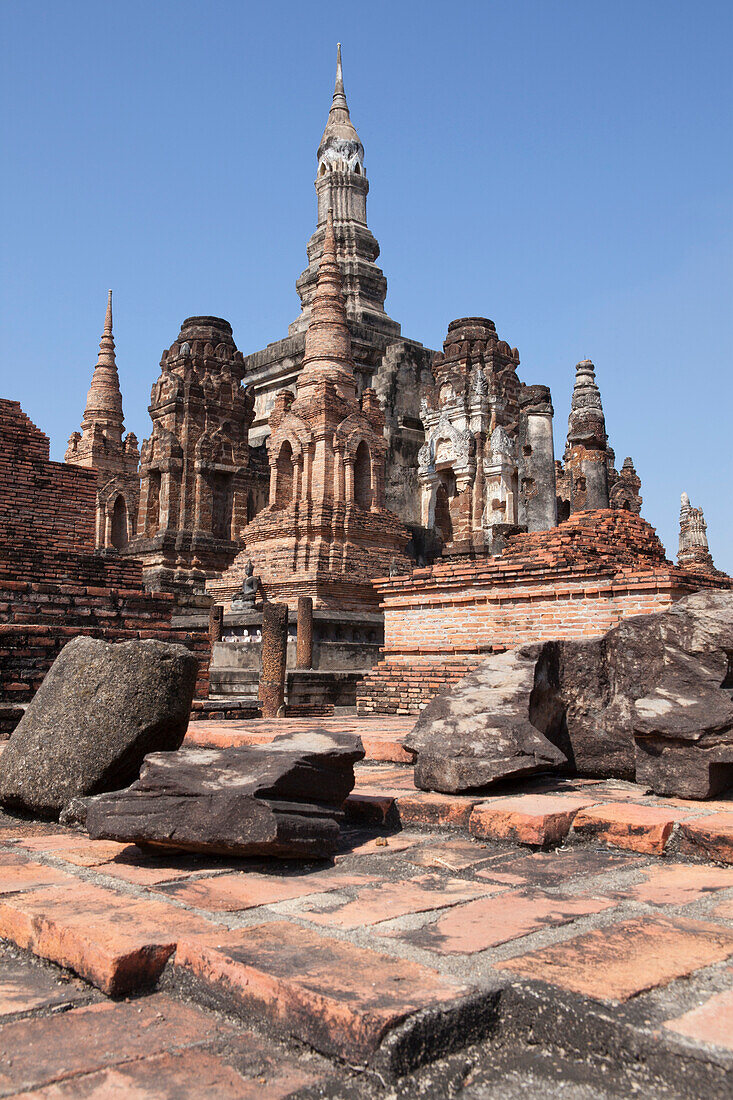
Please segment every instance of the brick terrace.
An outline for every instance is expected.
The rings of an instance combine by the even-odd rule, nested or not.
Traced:
[[[194,723],[188,739],[210,744],[263,742],[278,733],[333,724],[361,732],[373,758],[360,765],[340,852],[331,864],[204,859],[97,841],[63,827],[0,816],[0,935],[7,945],[0,964],[0,1090],[3,1095],[74,1096],[157,1096],[161,1074],[186,1097],[382,1096],[382,1081],[406,1072],[419,1092],[420,1063],[473,1040],[474,1072],[494,1049],[563,1048],[566,1054],[602,1062],[615,1043],[632,1076],[672,1083],[681,1095],[729,1095],[733,1052],[733,999],[730,988],[733,925],[733,803],[662,802],[628,783],[538,780],[499,794],[454,797],[416,792],[400,741],[409,722],[374,720]],[[63,968],[33,963],[27,953]]]
[[[665,559],[664,550],[653,528],[642,517],[622,510],[606,509],[578,513],[552,530],[513,536],[501,556],[471,559],[449,558],[410,574],[376,580],[385,616],[385,643],[382,660],[367,676],[356,694],[359,713],[415,714],[439,691],[458,680],[492,652],[520,644],[562,638],[581,638],[601,635],[627,617],[663,610],[680,598],[703,587],[731,587],[731,579],[722,574],[708,576],[679,569]]]

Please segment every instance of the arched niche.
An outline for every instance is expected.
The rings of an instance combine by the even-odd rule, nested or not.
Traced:
[[[371,456],[368,444],[363,440],[359,443],[356,453],[354,463],[354,502],[360,507],[367,511],[371,508],[372,500]]]
[[[285,508],[290,504],[293,498],[294,468],[292,444],[286,439],[282,444],[276,461],[277,477],[274,507],[279,508]]]
[[[126,503],[122,493],[116,497],[112,510],[111,517],[111,530],[110,539],[112,547],[118,550],[124,549],[128,542],[128,515]]]

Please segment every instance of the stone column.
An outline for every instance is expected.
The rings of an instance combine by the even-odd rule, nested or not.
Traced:
[[[518,453],[519,480],[518,524],[531,532],[546,530],[557,526],[557,505],[553,435],[553,410],[549,388],[541,385],[522,386],[519,396]]]
[[[224,610],[221,605],[212,604],[210,608],[209,621],[209,640],[212,645],[222,640],[223,628],[223,618]]]
[[[297,630],[296,669],[312,669],[313,665],[313,601],[311,597],[301,596],[298,598],[297,613]]]
[[[259,686],[259,697],[263,717],[269,718],[276,717],[280,708],[284,706],[287,654],[288,622],[288,605],[266,601],[263,604],[262,641],[262,661]]]

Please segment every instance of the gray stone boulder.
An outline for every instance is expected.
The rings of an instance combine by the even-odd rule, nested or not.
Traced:
[[[283,858],[324,858],[336,851],[343,804],[354,785],[354,763],[365,755],[359,737],[316,731],[277,738],[263,746],[216,749],[183,749],[177,752],[151,754],[144,762],[139,779],[128,789],[87,800],[86,826],[90,836],[182,851],[204,852],[229,856],[271,856]]]
[[[3,805],[54,818],[71,799],[126,787],[137,778],[145,755],[156,750],[177,750],[185,737],[196,681],[198,661],[185,647],[152,640],[111,643],[80,636],[69,641],[55,661],[0,757],[0,801]]]
[[[530,708],[530,718],[565,754],[579,775],[635,779],[658,794],[699,799],[713,797],[733,786],[733,592],[722,590],[699,592],[680,601],[664,612],[627,619],[598,640],[547,642],[540,654]]]
[[[524,776],[565,765],[566,757],[530,721],[530,697],[533,689],[539,646],[526,646],[490,657],[452,689],[434,698],[423,711],[404,745],[416,753],[415,784],[422,789],[453,793],[486,787],[505,779]],[[548,717],[548,725],[559,720],[554,713]],[[553,698],[548,695],[547,706],[553,706]]]

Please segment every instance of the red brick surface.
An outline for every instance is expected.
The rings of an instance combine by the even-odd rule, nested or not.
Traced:
[[[476,837],[498,840],[510,840],[516,843],[541,846],[549,844],[556,845],[566,838],[577,812],[593,804],[594,800],[571,795],[549,795],[539,794],[494,799],[478,804],[472,811],[469,823],[470,833]]]
[[[733,952],[733,931],[718,925],[692,920],[655,917],[628,920],[513,959],[499,966],[521,976],[550,983],[597,999],[624,1001],[638,993],[729,957]]]
[[[455,980],[441,976],[424,966],[322,936],[284,921],[257,926],[223,940],[219,947],[183,940],[178,947],[174,964],[191,971],[200,980],[228,992],[239,1003],[263,1013],[273,1023],[326,1052],[334,1052],[359,1060],[375,1049],[387,1029],[418,1008],[457,997],[463,989]]]

